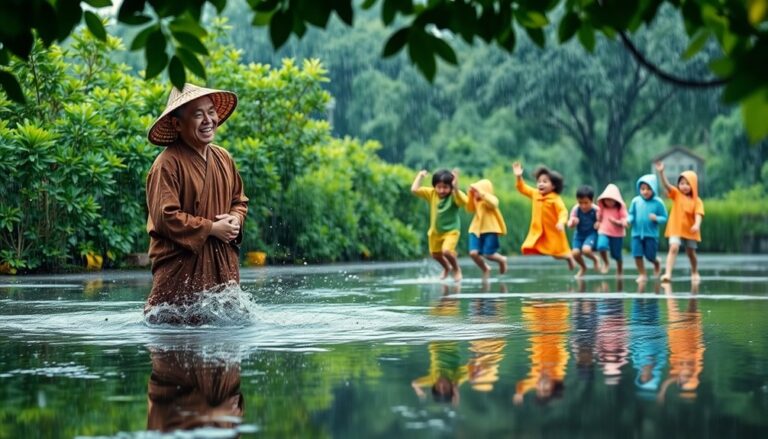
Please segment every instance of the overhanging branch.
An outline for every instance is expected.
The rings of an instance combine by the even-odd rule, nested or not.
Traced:
[[[628,37],[622,30],[619,34],[624,45],[634,57],[637,62],[663,81],[668,82],[681,87],[692,88],[704,88],[719,87],[728,83],[730,78],[705,81],[686,79],[675,76],[662,70],[644,57]]]

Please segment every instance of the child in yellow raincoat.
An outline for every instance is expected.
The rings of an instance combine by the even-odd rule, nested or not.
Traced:
[[[504,274],[507,269],[507,258],[499,253],[499,235],[505,235],[507,231],[506,224],[500,211],[498,198],[494,194],[493,186],[490,180],[483,179],[470,185],[466,210],[474,214],[469,230],[469,255],[482,271],[484,276],[490,275],[490,267],[484,262],[483,258],[499,263],[499,274]]]
[[[534,173],[537,183],[536,189],[525,184],[523,177],[523,167],[518,161],[512,165],[516,180],[516,186],[519,192],[532,200],[532,213],[529,231],[521,249],[522,254],[527,255],[535,254],[550,255],[557,259],[566,260],[570,270],[574,270],[575,264],[565,231],[565,227],[568,220],[568,211],[560,195],[563,188],[563,179],[560,174],[545,167],[538,167]]]

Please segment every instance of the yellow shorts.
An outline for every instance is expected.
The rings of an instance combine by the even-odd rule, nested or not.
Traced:
[[[431,253],[440,253],[444,251],[450,251],[455,254],[460,235],[459,230],[454,230],[443,233],[436,232],[428,233],[429,249]]]

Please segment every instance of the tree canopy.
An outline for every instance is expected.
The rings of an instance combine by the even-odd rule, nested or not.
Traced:
[[[383,24],[392,30],[383,44],[382,57],[390,56],[404,50],[425,77],[431,80],[435,77],[439,59],[451,64],[459,63],[455,48],[460,39],[472,45],[478,39],[511,52],[515,50],[520,32],[525,32],[537,45],[546,45],[546,30],[556,26],[559,44],[576,37],[588,52],[595,51],[598,34],[621,41],[636,60],[654,75],[678,85],[698,88],[724,85],[724,102],[741,104],[746,129],[752,142],[768,136],[768,124],[764,123],[768,112],[768,0],[367,0],[357,4],[352,0],[249,0],[253,26],[268,26],[273,47],[279,48],[293,35],[302,38],[310,26],[325,28],[334,14],[350,26],[354,25],[356,6],[368,9],[378,6]],[[199,58],[209,54],[204,39],[206,32],[201,19],[206,4],[213,6],[218,15],[224,11],[228,0],[197,0],[181,2],[170,0],[123,0],[117,8],[117,20],[123,24],[142,27],[131,43],[131,50],[144,50],[146,63],[145,77],[152,78],[166,70],[173,85],[182,86],[188,73],[205,79],[207,70]],[[82,21],[98,39],[106,40],[107,34],[99,12],[109,13],[115,8],[111,0],[9,0],[0,4],[0,83],[10,99],[21,100],[24,96],[14,72],[8,69],[10,55],[28,59],[36,35],[46,45],[66,39]],[[722,56],[709,64],[709,71],[716,76],[690,78],[666,71],[633,45],[633,33],[654,20],[661,6],[666,3],[674,7],[684,22],[689,41],[681,56],[686,58],[694,55],[713,38],[722,50]]]

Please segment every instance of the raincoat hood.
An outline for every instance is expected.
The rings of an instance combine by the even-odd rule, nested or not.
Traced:
[[[691,195],[694,199],[698,198],[698,179],[697,174],[693,171],[688,170],[681,173],[680,176],[686,179],[691,187],[692,191]]]
[[[658,182],[657,177],[653,174],[647,174],[642,176],[637,180],[636,185],[636,190],[639,196],[640,194],[640,185],[643,183],[647,184],[653,192],[653,196],[651,199],[657,198],[659,194],[658,187]]]
[[[474,183],[472,186],[476,187],[479,191],[486,194],[495,195],[494,192],[493,185],[491,181],[487,179],[483,179]]]
[[[619,189],[615,184],[608,184],[602,194],[598,198],[598,203],[600,207],[604,207],[603,203],[602,201],[606,199],[611,199],[617,202],[622,206],[626,206],[624,202]]]

